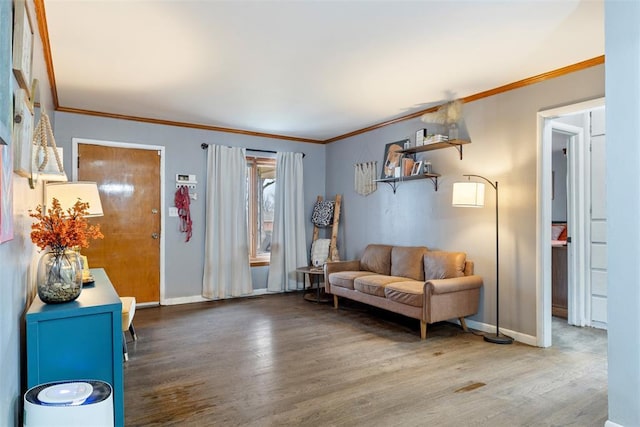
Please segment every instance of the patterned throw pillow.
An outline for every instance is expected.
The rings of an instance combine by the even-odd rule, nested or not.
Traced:
[[[334,201],[320,201],[315,204],[312,216],[311,222],[315,225],[319,227],[327,227],[332,224],[333,220],[334,208]]]

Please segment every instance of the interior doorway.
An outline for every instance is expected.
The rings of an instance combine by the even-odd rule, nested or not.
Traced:
[[[538,155],[537,276],[537,344],[543,348],[552,345],[552,318],[554,298],[553,281],[558,279],[553,261],[557,261],[558,255],[564,250],[564,260],[566,264],[566,304],[568,323],[579,326],[594,326],[592,310],[598,301],[591,288],[593,273],[592,204],[594,192],[592,183],[602,177],[592,177],[592,164],[591,146],[594,140],[594,129],[592,121],[592,113],[597,110],[604,111],[604,97],[594,100],[545,111],[538,112]],[[566,244],[558,243],[565,249],[554,249],[552,236],[557,237],[554,232],[554,220],[559,226],[563,222],[553,204],[556,190],[566,192]],[[553,159],[553,135],[565,145],[566,152],[566,177],[555,177]],[[602,135],[604,139],[604,114],[602,114]],[[596,196],[604,198],[603,193]]]
[[[162,237],[164,201],[162,195],[163,148],[136,144],[126,144],[93,140],[73,139],[73,157],[77,160],[72,167],[73,179],[97,182],[105,216],[98,221],[106,238],[93,243],[82,252],[88,257],[90,267],[104,267],[119,296],[134,296],[139,304],[157,304],[162,301],[163,287],[162,266],[164,242]]]

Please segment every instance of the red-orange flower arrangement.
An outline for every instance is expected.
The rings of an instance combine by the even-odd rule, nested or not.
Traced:
[[[48,245],[53,252],[63,252],[66,248],[79,247],[89,247],[89,239],[105,238],[100,229],[100,225],[89,225],[86,216],[88,212],[89,204],[78,200],[73,207],[64,212],[58,200],[53,197],[52,206],[47,210],[47,214],[43,214],[43,206],[38,206],[35,213],[30,211],[30,216],[38,220],[38,222],[32,224],[31,241],[41,249],[45,249]]]

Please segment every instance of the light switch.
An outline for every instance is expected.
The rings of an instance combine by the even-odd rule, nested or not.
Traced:
[[[169,217],[178,217],[178,208],[176,207],[169,207]]]

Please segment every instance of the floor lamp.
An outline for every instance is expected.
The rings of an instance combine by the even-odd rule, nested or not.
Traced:
[[[472,182],[469,178],[473,177],[482,179],[489,183],[495,190],[496,194],[495,208],[496,234],[496,330],[496,334],[484,334],[484,341],[499,344],[511,344],[514,340],[510,337],[500,334],[499,325],[499,238],[498,205],[498,181],[494,183],[482,176],[476,175],[462,175],[469,179],[467,182],[458,182],[453,184],[453,190],[452,205],[455,207],[484,207],[484,183]]]

